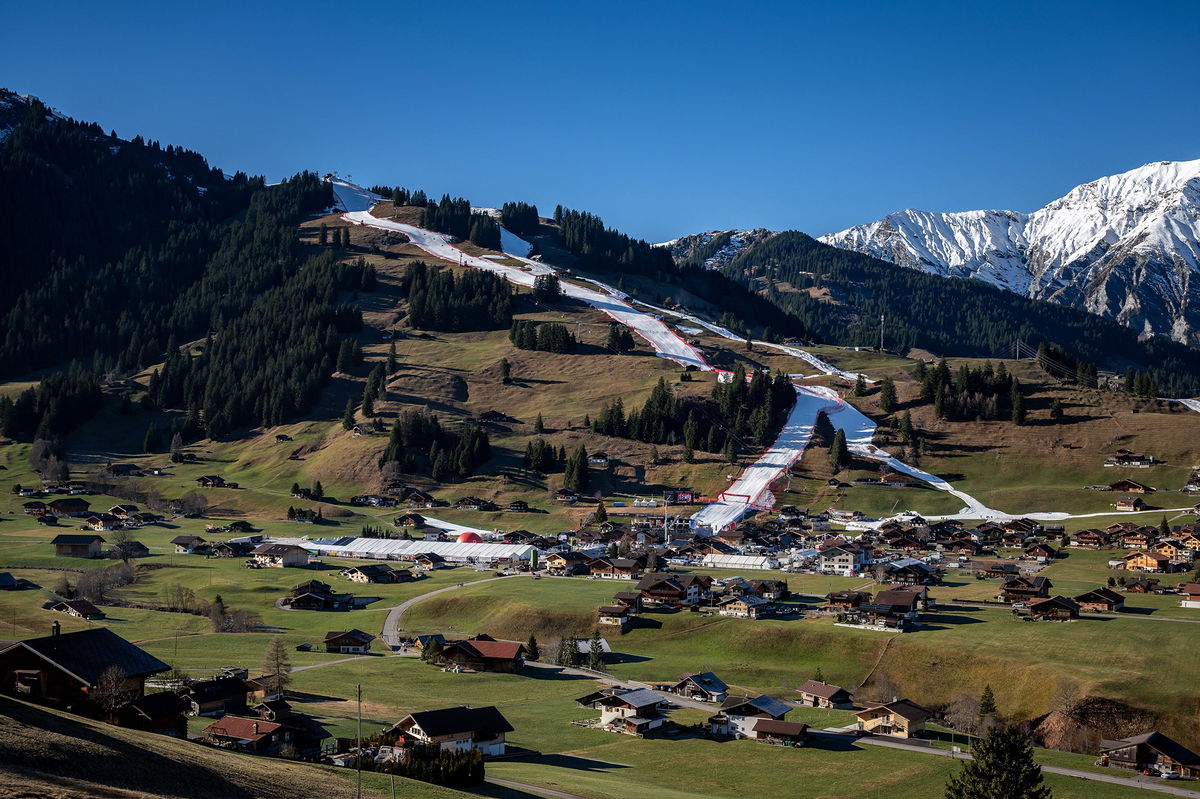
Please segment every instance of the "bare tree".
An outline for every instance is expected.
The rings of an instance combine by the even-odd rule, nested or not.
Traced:
[[[1082,699],[1079,687],[1074,681],[1064,677],[1060,679],[1054,695],[1051,701],[1051,710],[1060,713],[1069,718],[1073,717]]]
[[[263,665],[265,676],[269,681],[274,691],[280,693],[284,692],[291,680],[290,672],[291,668],[286,646],[281,636],[275,636],[271,640],[267,648]]]
[[[126,528],[117,528],[109,538],[113,545],[112,550],[114,555],[127,564],[133,556],[134,547],[138,543],[134,538],[132,532]]]
[[[106,720],[111,721],[120,707],[136,698],[138,692],[129,686],[127,674],[118,666],[112,665],[103,671],[90,692],[90,697],[100,710]]]
[[[968,694],[958,694],[951,701],[947,709],[947,720],[952,728],[956,731],[968,734],[973,734],[977,731],[980,717],[979,708],[979,702],[977,698]]]
[[[197,491],[192,491],[183,496],[179,501],[180,506],[184,515],[192,517],[203,516],[209,506],[208,498],[203,494]]]
[[[156,490],[152,490],[146,495],[145,504],[152,510],[158,512],[162,512],[168,509],[168,504],[164,499],[160,492]]]

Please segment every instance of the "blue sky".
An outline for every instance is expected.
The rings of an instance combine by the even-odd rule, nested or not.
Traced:
[[[277,178],[306,168],[352,175],[357,182],[396,184],[465,196],[480,206],[532,200],[546,213],[557,203],[598,212],[610,224],[652,241],[715,228],[763,226],[822,234],[908,207],[941,210],[980,208],[1035,209],[1081,182],[1153,161],[1200,158],[1200,61],[1195,57],[1200,3],[931,2],[855,3],[309,3],[21,4],[6,8],[0,36],[0,85],[34,94],[71,116],[201,151],[216,165]]]

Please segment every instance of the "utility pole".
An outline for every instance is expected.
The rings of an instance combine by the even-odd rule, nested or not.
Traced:
[[[361,725],[362,718],[361,713],[361,703],[362,695],[361,684],[356,685],[357,707],[357,745],[356,768],[357,772],[356,779],[356,799],[361,799],[361,789],[362,761],[363,753],[362,748]]]
[[[879,350],[880,354],[884,351],[884,325],[885,317],[882,313],[880,316],[880,327]]]

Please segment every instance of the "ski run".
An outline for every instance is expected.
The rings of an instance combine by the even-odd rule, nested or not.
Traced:
[[[1015,516],[989,507],[935,475],[909,465],[871,444],[877,425],[826,386],[795,384],[796,401],[775,443],[735,479],[718,500],[707,505],[692,517],[691,524],[698,534],[709,534],[730,526],[751,511],[770,508],[775,502],[770,489],[803,456],[819,414],[825,413],[835,429],[843,430],[851,453],[881,463],[961,499],[965,505],[957,514],[924,517],[928,519],[1009,519]],[[331,184],[344,218],[352,223],[405,234],[413,244],[434,257],[460,265],[488,271],[518,285],[532,287],[538,275],[556,274],[556,269],[528,258],[530,244],[501,226],[502,247],[508,257],[522,264],[516,267],[495,262],[496,257],[472,257],[452,244],[447,235],[371,215],[371,208],[383,198],[353,184],[335,179]],[[684,341],[664,320],[664,316],[677,319],[731,341],[742,342],[745,338],[723,327],[693,315],[650,305],[599,281],[583,277],[594,289],[566,281],[560,283],[563,294],[592,306],[647,340],[658,356],[701,371],[716,371],[696,348]],[[861,374],[842,370],[798,347],[755,341],[755,346],[773,349],[803,361],[814,368],[818,374],[791,376],[800,380],[827,375],[853,381]],[[1104,515],[1045,512],[1018,515],[1044,521]],[[452,531],[477,530],[429,518],[429,523]],[[1200,400],[1175,400],[1199,413]],[[648,311],[635,309],[635,302]],[[876,382],[862,374],[866,382]]]

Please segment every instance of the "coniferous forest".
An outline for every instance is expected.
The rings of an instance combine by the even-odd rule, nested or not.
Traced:
[[[401,284],[401,292],[409,302],[409,323],[414,328],[447,332],[501,329],[510,325],[512,318],[511,288],[505,280],[488,272],[472,270],[457,274],[451,269],[430,267],[417,261],[408,268]]]

